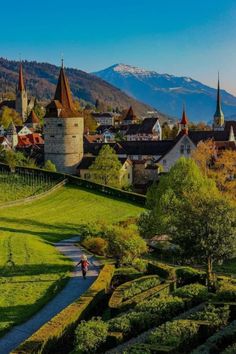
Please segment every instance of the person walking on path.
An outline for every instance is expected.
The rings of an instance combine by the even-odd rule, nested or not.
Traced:
[[[77,266],[80,265],[81,265],[82,274],[84,279],[86,279],[86,274],[88,270],[88,266],[90,265],[89,260],[88,262],[87,257],[86,255],[82,255],[81,259],[78,263]]]

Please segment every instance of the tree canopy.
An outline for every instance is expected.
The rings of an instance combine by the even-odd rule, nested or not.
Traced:
[[[108,145],[104,145],[101,149],[93,164],[91,165],[89,169],[91,172],[91,176],[90,180],[94,182],[115,187],[121,187],[120,176],[120,171],[122,166],[115,151]]]

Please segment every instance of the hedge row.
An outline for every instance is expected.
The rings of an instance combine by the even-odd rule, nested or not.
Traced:
[[[177,282],[178,286],[189,285],[187,284],[195,283],[199,283],[203,285],[206,285],[206,281],[207,275],[206,277],[206,272],[201,271],[190,267],[178,267],[177,269],[176,267],[176,272]]]
[[[148,263],[148,265],[147,270],[149,274],[156,274],[163,278],[170,280],[175,280],[176,278],[176,268],[163,263],[155,261],[152,261]]]
[[[145,206],[146,202],[146,196],[131,192],[129,192],[119,189],[99,184],[79,178],[79,177],[61,173],[57,172],[53,172],[37,168],[21,167],[17,167],[15,171],[27,171],[32,174],[41,174],[49,176],[53,179],[57,180],[63,178],[61,179],[66,179],[71,183],[80,186],[84,188],[101,192],[101,193],[121,199],[126,200]],[[6,168],[4,169],[9,170],[9,166],[1,163],[1,168]]]
[[[144,291],[155,287],[160,284],[160,280],[159,276],[151,275],[153,276],[144,276],[131,281],[125,283],[119,286],[113,293],[109,301],[109,307],[112,309],[116,309],[122,307],[123,304],[126,300],[126,302],[132,298],[136,295],[132,290],[133,289],[137,288],[137,290],[140,290],[139,293],[143,293]],[[129,291],[131,295],[127,298],[126,293],[127,295]],[[146,289],[145,287],[145,283],[147,283],[148,282]]]
[[[228,325],[228,326],[222,329],[210,337],[209,337],[205,343],[194,350],[191,354],[217,354],[221,352],[225,347],[231,344],[235,340],[236,336],[236,320],[232,322]]]
[[[86,318],[101,301],[109,288],[114,272],[114,265],[105,265],[101,271],[98,277],[89,289],[77,300],[63,310],[57,315],[44,325],[28,339],[12,352],[12,354],[42,354],[51,352],[60,353],[61,349],[70,348],[73,343],[73,334],[76,327],[80,320]]]

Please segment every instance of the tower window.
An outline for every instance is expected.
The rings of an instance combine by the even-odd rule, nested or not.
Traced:
[[[54,135],[50,135],[51,139],[52,138],[56,137]]]
[[[76,136],[72,136],[72,138],[76,138]]]
[[[56,126],[61,127],[62,127],[62,124],[60,123]]]
[[[77,122],[76,124],[74,124],[75,127],[79,127],[78,126]]]

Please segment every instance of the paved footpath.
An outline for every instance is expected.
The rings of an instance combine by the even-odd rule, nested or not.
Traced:
[[[92,284],[98,275],[99,271],[99,265],[92,257],[88,255],[88,260],[90,261],[90,265],[86,280],[83,279],[80,268],[75,268],[71,275],[71,278],[61,292],[60,292],[38,312],[25,322],[12,328],[7,334],[0,339],[0,354],[8,354],[22,342],[32,335],[37,330],[44,324],[84,293]],[[56,248],[63,254],[75,262],[79,261],[83,252],[80,248],[75,246],[74,243],[80,239],[78,237],[67,240],[64,240],[55,244]]]

